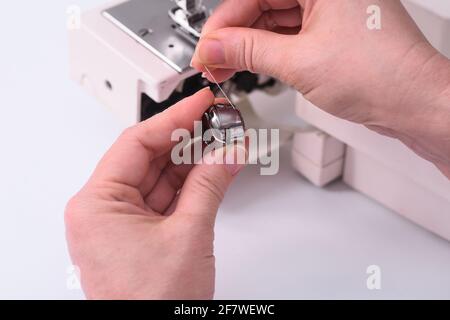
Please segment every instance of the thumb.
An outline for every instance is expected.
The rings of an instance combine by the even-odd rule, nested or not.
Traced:
[[[245,165],[246,153],[244,147],[234,146],[227,147],[229,148],[216,150],[209,154],[203,159],[201,164],[196,165],[189,174],[182,188],[177,205],[176,213],[181,214],[188,214],[205,221],[214,224],[215,219],[218,208],[223,199],[226,192],[233,179]]]
[[[207,34],[198,43],[194,57],[193,64],[196,68],[204,65],[219,69],[246,70],[254,73],[258,73],[281,78],[283,74],[283,69],[289,67],[288,59],[295,56],[292,51],[295,41],[292,35],[285,35],[263,30],[247,28],[223,28]]]

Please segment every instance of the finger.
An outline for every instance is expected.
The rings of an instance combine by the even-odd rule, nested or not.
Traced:
[[[175,197],[173,201],[172,201],[170,205],[167,209],[163,214],[165,216],[170,216],[175,212],[178,202],[179,196],[179,192]]]
[[[146,197],[145,200],[146,205],[152,210],[162,214],[168,209],[183,185],[187,176],[194,166],[188,164],[176,165],[171,164],[164,169],[154,187]]]
[[[200,120],[205,110],[213,104],[215,98],[212,92],[207,88],[190,97],[185,99],[163,112],[146,121],[128,129],[122,134],[100,162],[93,175],[91,182],[100,181],[109,181],[128,185],[134,187],[139,187],[143,181],[150,168],[152,161],[157,158],[168,152],[179,141],[171,141],[172,133],[177,129],[193,130],[195,121]]]
[[[217,104],[229,104],[229,102],[227,98],[221,97],[217,97],[219,98],[216,98],[214,103]]]
[[[188,215],[193,218],[210,225],[214,223],[216,214],[220,204],[224,197],[225,193],[233,179],[245,165],[246,157],[246,152],[245,147],[241,146],[230,146],[225,149],[217,150],[213,153],[206,156],[202,164],[195,166],[189,174],[181,191],[175,215]]]
[[[281,10],[271,10],[266,12],[262,14],[259,18],[252,26],[252,28],[267,30],[271,31],[277,27],[299,27],[302,22],[301,12],[298,7],[293,9]]]
[[[221,3],[216,9],[205,25],[202,30],[202,36],[207,35],[211,32],[222,28],[235,27],[251,27],[265,12],[273,9],[278,10],[287,10],[295,8],[299,8],[299,2],[296,0],[268,0],[264,1],[256,0],[248,0],[244,1],[238,0],[229,0]],[[212,72],[214,76],[220,82],[225,81],[232,77],[237,70],[231,70],[234,68],[225,68],[227,67],[218,69],[229,69],[226,71],[222,70]],[[204,67],[204,61],[199,60],[197,48],[191,63],[194,68],[202,72],[207,71]]]
[[[162,173],[164,169],[170,161],[171,154],[167,152],[167,154],[160,157],[154,160],[149,168],[145,177],[139,186],[139,189],[142,196],[148,195],[155,185]]]
[[[214,84],[216,81],[220,84],[233,77],[237,70],[221,69],[216,69],[214,70],[210,70],[211,74],[208,71],[205,75],[206,79]]]
[[[233,27],[248,27],[254,24],[264,12],[274,9],[280,10],[287,9],[291,9],[299,6],[298,0],[267,0],[263,1],[259,0],[229,0],[223,2],[214,12],[214,13],[208,20],[202,30],[202,35],[206,35],[211,32],[222,28]]]
[[[202,38],[197,46],[195,58],[199,64],[213,67],[219,69],[247,70],[254,73],[259,73],[280,78],[284,74],[291,72],[288,68],[293,65],[290,61],[298,63],[294,46],[298,47],[302,39],[299,37],[289,35],[285,35],[263,30],[244,28],[225,28],[213,32]]]
[[[203,141],[201,140],[192,140],[190,145],[184,148],[182,157],[189,157],[190,160],[186,161],[180,165],[177,165],[170,161],[171,153],[166,154],[169,158],[163,168],[160,168],[160,173],[157,178],[151,189],[147,190],[147,192],[142,194],[144,197],[144,202],[148,208],[152,211],[164,214],[169,206],[171,206],[175,198],[182,186],[187,176],[193,167],[197,157],[196,152],[197,148],[201,149],[203,146]],[[216,98],[214,104],[220,99]]]
[[[210,59],[214,60],[219,56],[224,54],[220,53],[216,46],[212,48],[204,47],[204,41],[198,45],[198,52],[203,55],[207,55],[207,59],[202,59],[197,57],[193,60],[192,65],[194,68],[204,73],[204,77],[211,82],[217,82],[221,83],[226,81],[233,77],[236,72],[246,70],[250,70],[247,63],[245,50],[241,52],[242,59],[243,63],[237,65],[240,67],[236,69],[230,69],[228,62],[226,64],[227,68],[220,68],[220,65],[211,66],[210,63],[207,70],[205,66]],[[292,25],[295,27],[290,27],[278,26],[274,23],[269,22],[264,18],[260,18],[252,28],[257,29],[270,29],[275,33],[286,35],[298,35],[301,29],[300,25],[294,26],[301,20],[289,22],[285,25]],[[277,61],[270,59],[268,66],[263,60],[262,64],[266,67],[274,66],[273,67],[278,69]],[[273,56],[272,52],[279,51],[283,52],[280,48],[276,48],[277,45],[275,41],[271,52],[271,57]],[[250,37],[246,41],[250,43],[250,50],[254,51],[259,49],[253,47],[253,43]],[[247,33],[252,33],[250,29],[246,29]],[[243,45],[242,48],[248,48],[248,45]],[[300,14],[296,11],[296,15],[300,18]],[[247,57],[251,57],[251,55],[247,55]],[[256,70],[257,72],[261,72],[262,68],[260,71]],[[267,71],[266,74],[270,74]]]

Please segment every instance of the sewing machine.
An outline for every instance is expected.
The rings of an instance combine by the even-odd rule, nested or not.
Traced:
[[[153,1],[141,0],[122,1],[118,0],[82,15],[81,29],[70,31],[71,76],[99,99],[121,118],[127,126],[149,118],[209,84],[198,72],[189,66],[201,28],[213,8],[218,5],[219,0],[187,0],[181,1],[157,0]],[[223,85],[224,90],[230,95],[243,97],[255,90],[265,90],[272,94],[278,93],[282,87],[275,79],[243,72]]]
[[[189,66],[202,27],[219,0],[116,0],[83,14],[80,27],[69,32],[71,76],[120,118],[128,126],[152,117],[183,98],[210,84],[195,70]],[[450,240],[450,182],[431,164],[419,158],[397,141],[377,135],[362,127],[333,117],[321,111],[299,95],[296,104],[298,122],[287,125],[276,121],[276,115],[289,109],[280,109],[278,101],[290,90],[273,78],[242,72],[223,84],[223,88],[241,110],[246,121],[253,127],[278,127],[284,130],[279,143],[287,143],[294,134],[292,154],[294,168],[319,188],[342,177],[347,184],[373,198],[402,215],[445,238]],[[404,4],[433,45],[450,57],[450,38],[446,35],[450,29],[450,4],[443,1],[404,0]],[[264,117],[251,98],[258,92],[264,92],[264,99],[278,108]]]

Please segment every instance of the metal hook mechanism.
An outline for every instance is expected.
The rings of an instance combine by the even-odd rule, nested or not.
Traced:
[[[239,142],[244,142],[245,136],[245,124],[240,111],[231,105],[223,104],[217,104],[210,107],[203,116],[202,120],[203,136],[204,142],[208,145],[214,143],[225,145],[233,144]]]

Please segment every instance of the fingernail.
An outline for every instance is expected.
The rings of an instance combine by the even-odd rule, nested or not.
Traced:
[[[205,72],[203,72],[201,76],[202,78],[207,79],[207,73]]]
[[[222,44],[219,40],[211,39],[204,39],[199,42],[198,48],[198,56],[203,64],[214,65],[219,65],[225,63],[225,53],[224,48]]]

